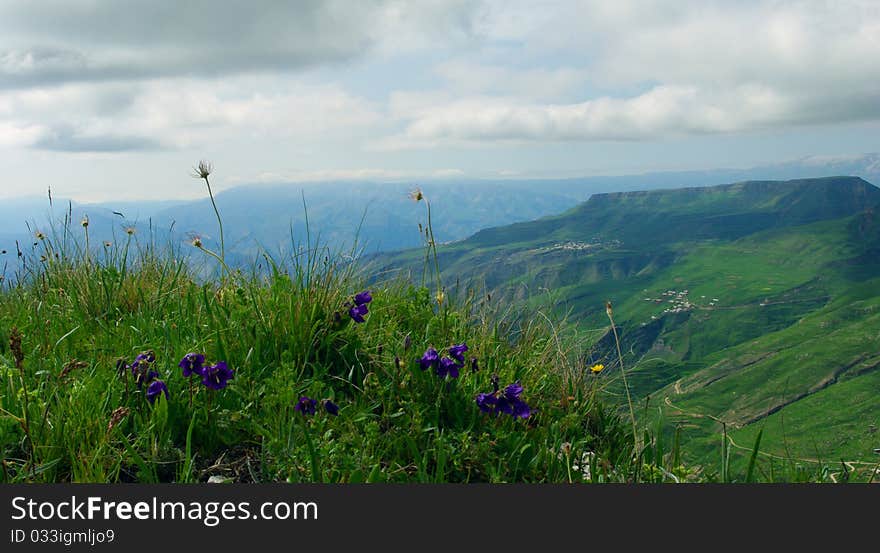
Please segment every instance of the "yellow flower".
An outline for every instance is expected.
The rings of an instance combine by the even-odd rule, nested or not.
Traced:
[[[605,366],[602,364],[596,364],[591,367],[590,370],[592,374],[597,374],[604,370]]]
[[[443,306],[442,305],[445,298],[445,294],[442,290],[438,290],[437,294],[436,295],[436,299],[439,305]]]

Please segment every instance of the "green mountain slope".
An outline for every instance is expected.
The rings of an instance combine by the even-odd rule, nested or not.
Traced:
[[[880,362],[880,222],[880,189],[861,179],[851,176],[778,182],[756,181],[714,187],[598,195],[560,216],[481,231],[469,239],[438,249],[444,282],[484,288],[501,302],[512,298],[544,305],[549,297],[584,329],[607,328],[603,302],[613,300],[631,387],[683,427],[691,455],[700,458],[716,451],[723,420],[736,441],[750,446],[759,426],[768,424],[763,443],[768,452],[788,450],[806,458],[846,456],[848,460],[871,460],[870,438],[856,439],[852,430],[880,423],[880,409],[867,405],[859,391],[872,388]],[[587,362],[616,361],[612,336],[606,332],[593,342],[580,344]],[[424,252],[410,251],[374,259],[379,268],[406,266],[419,276]],[[804,405],[827,406],[834,414],[806,409]]]

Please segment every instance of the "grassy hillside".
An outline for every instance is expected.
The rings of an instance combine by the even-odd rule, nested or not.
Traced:
[[[313,244],[289,248],[300,256],[259,261],[269,268],[249,275],[225,266],[223,256],[197,241],[191,251],[224,276],[205,280],[213,272],[187,262],[180,252],[134,234],[118,237],[96,254],[82,245],[87,229],[72,224],[56,234],[34,235],[34,247],[18,258],[0,287],[0,442],[3,482],[115,481],[526,482],[830,481],[874,479],[874,467],[861,457],[872,440],[876,411],[868,399],[877,374],[878,280],[873,267],[880,229],[873,211],[877,191],[859,180],[735,185],[707,197],[681,190],[685,202],[668,200],[669,220],[705,229],[674,243],[638,247],[637,233],[620,228],[643,221],[660,233],[662,217],[650,218],[659,202],[644,194],[615,194],[633,216],[621,217],[603,196],[560,217],[534,222],[546,235],[523,231],[515,248],[503,243],[495,229],[458,244],[436,248],[430,223],[425,228],[426,249],[400,254],[378,278],[368,279],[362,267]],[[631,417],[604,302],[612,298],[620,327],[624,363],[638,414]],[[767,200],[755,218],[739,195],[753,193]],[[699,212],[721,219],[740,221],[734,230],[701,222]],[[499,282],[489,294],[468,283],[489,274]],[[836,409],[821,427],[809,410]],[[805,448],[806,438],[835,453],[822,456]],[[762,429],[761,447],[755,463],[747,461]],[[546,292],[523,293],[537,280],[549,286]],[[810,196],[826,190],[825,200],[797,197],[798,188]],[[419,278],[402,278],[408,266]]]
[[[496,296],[534,304],[550,301],[586,332],[581,346],[584,363],[616,363],[616,353],[603,308],[605,300],[611,300],[620,323],[622,347],[633,393],[663,409],[665,416],[681,425],[689,459],[706,463],[716,458],[724,423],[737,431],[730,435],[749,446],[762,425],[790,415],[789,436],[768,428],[761,440],[769,455],[796,454],[800,457],[874,461],[871,433],[859,438],[851,434],[854,426],[864,430],[880,422],[880,409],[866,406],[858,393],[840,394],[838,386],[869,390],[880,352],[880,337],[874,309],[880,295],[880,225],[877,213],[880,190],[860,178],[841,177],[780,182],[748,182],[708,188],[602,194],[560,216],[483,231],[466,240],[440,249],[439,260],[447,275],[444,281],[487,290]],[[406,265],[417,278],[422,268],[413,251],[373,260],[384,271]],[[814,427],[826,414],[808,411],[802,402],[820,402],[834,396],[838,408],[820,433]],[[621,392],[619,382],[609,388]]]
[[[321,248],[307,247],[308,257],[274,261],[268,278],[233,272],[216,281],[200,281],[194,275],[202,272],[163,250],[125,238],[94,259],[82,248],[63,249],[75,238],[84,239],[84,229],[68,228],[65,237],[37,236],[38,250],[19,259],[16,278],[0,285],[0,481],[13,482],[317,481],[322,482],[547,482],[668,481],[699,477],[698,472],[681,467],[676,454],[635,453],[629,423],[602,401],[596,382],[577,376],[568,349],[571,337],[558,320],[543,317],[525,324],[519,312],[493,303],[438,301],[424,288],[395,280],[366,287],[353,265],[343,263]],[[223,260],[204,249],[208,262]],[[431,362],[429,348],[437,348],[439,358]]]

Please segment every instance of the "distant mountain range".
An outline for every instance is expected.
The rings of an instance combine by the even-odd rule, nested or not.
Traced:
[[[740,180],[800,178],[846,174],[880,182],[880,153],[855,156],[815,157],[775,165],[744,169],[652,173],[638,175],[563,179],[431,181],[424,183],[325,182],[241,186],[218,193],[217,202],[224,221],[229,258],[235,264],[249,264],[264,249],[274,254],[293,249],[291,242],[306,243],[307,231],[313,243],[317,240],[336,252],[351,248],[357,237],[359,249],[367,253],[404,249],[422,244],[418,225],[426,223],[425,208],[410,201],[407,194],[419,185],[431,202],[434,233],[439,243],[464,239],[479,230],[558,214],[597,193],[716,185]],[[75,224],[88,214],[93,245],[120,235],[123,227],[134,226],[143,242],[150,234],[157,243],[183,244],[197,234],[208,247],[217,247],[217,225],[208,199],[189,201],[106,202],[97,204],[83,204],[56,197],[50,210],[47,198],[23,198],[0,201],[0,247],[13,251],[15,239],[25,245],[30,239],[24,222],[30,222],[33,228],[47,228],[50,218],[57,228],[68,210]]]
[[[880,404],[876,400],[880,370],[880,189],[857,176],[783,181],[751,181],[712,187],[599,194],[561,215],[484,230],[463,241],[439,248],[439,262],[449,295],[473,290],[503,305],[513,300],[566,313],[587,335],[582,345],[583,367],[600,362],[615,368],[617,356],[605,313],[605,300],[612,300],[631,385],[641,404],[651,396],[654,409],[684,428],[690,454],[699,458],[716,453],[723,420],[736,443],[749,449],[759,429],[764,428],[764,446],[785,457],[784,447],[801,458],[877,462],[872,450],[880,446]],[[405,274],[418,280],[423,270],[423,249],[376,256],[371,261],[376,274]],[[620,394],[619,380],[609,390]]]

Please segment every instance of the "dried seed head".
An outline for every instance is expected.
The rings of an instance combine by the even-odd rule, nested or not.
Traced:
[[[195,247],[201,249],[203,248],[203,244],[201,238],[197,236],[192,239],[191,244]]]
[[[409,193],[409,196],[413,201],[418,202],[424,199],[424,195],[420,188],[417,187]]]
[[[81,226],[85,228],[87,228],[89,225],[89,219],[87,215],[84,215],[81,221]]]
[[[35,232],[35,236],[39,241],[45,240],[46,236],[43,232],[39,231],[37,231]]]
[[[87,367],[88,363],[74,359],[65,364],[62,369],[59,375],[59,379],[63,379],[75,370],[81,369]]]
[[[131,226],[127,227],[125,229],[126,234],[130,236],[134,235],[136,231],[135,227]]]
[[[117,407],[111,414],[108,424],[107,431],[110,431],[116,426],[126,417],[130,414],[130,409],[126,407]]]
[[[612,304],[610,300],[609,300],[607,301],[606,302],[606,313],[609,318],[613,316]]]
[[[9,343],[11,353],[12,352],[15,365],[16,368],[21,369],[24,358],[22,347],[22,335],[17,327],[13,327],[10,332]]]

